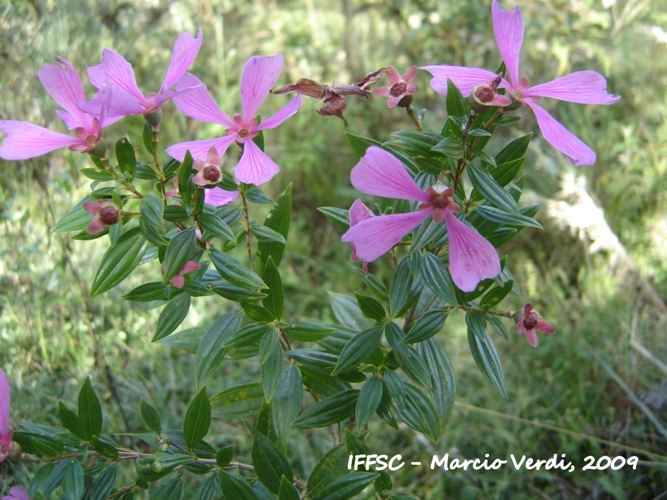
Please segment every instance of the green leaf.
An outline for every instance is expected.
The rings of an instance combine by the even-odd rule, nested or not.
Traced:
[[[91,287],[91,298],[99,295],[114,287],[123,281],[138,265],[148,245],[144,238],[138,233],[139,229],[132,229],[121,236],[119,240],[106,251],[102,258]]]
[[[406,390],[404,382],[394,370],[386,369],[383,375],[383,382],[395,406],[405,407]]]
[[[373,326],[355,335],[347,344],[340,354],[338,361],[331,375],[334,376],[339,373],[344,372],[350,369],[355,368],[363,361],[370,356],[380,343],[382,336],[382,328]]]
[[[354,268],[358,273],[368,288],[379,300],[384,302],[388,300],[388,292],[386,287],[380,278],[372,274],[366,275],[363,269],[359,268]]]
[[[230,464],[231,460],[233,459],[234,453],[234,445],[230,445],[220,449],[216,455],[216,463],[219,468],[223,468]]]
[[[136,173],[137,163],[134,148],[125,136],[116,142],[115,148],[116,156],[121,172],[129,174],[129,180],[133,179]]]
[[[262,385],[264,389],[266,403],[270,403],[279,387],[283,368],[283,352],[279,341],[278,332],[274,329],[262,337],[259,348],[261,370],[262,376]]]
[[[265,323],[251,323],[239,329],[230,336],[227,339],[223,345],[226,348],[235,348],[244,347],[258,342],[265,336],[275,331],[274,327]]]
[[[201,212],[197,217],[197,220],[204,230],[202,237],[205,240],[214,237],[219,237],[228,241],[235,241],[235,235],[231,228],[218,216],[212,213]]]
[[[438,333],[443,327],[448,314],[440,309],[434,309],[422,314],[412,326],[407,334],[401,343],[406,344],[412,344],[425,341]]]
[[[162,427],[160,418],[158,413],[156,409],[151,405],[143,398],[141,398],[141,407],[140,409],[142,418],[148,427],[155,432],[161,432]]]
[[[185,318],[190,310],[191,300],[190,296],[186,294],[179,294],[166,305],[159,316],[155,335],[151,341],[155,342],[169,335],[175,331]]]
[[[250,425],[247,426],[253,437],[253,445],[251,454],[253,465],[258,478],[269,490],[276,494],[279,492],[281,479],[284,475],[290,482],[293,478],[293,472],[285,455],[273,444],[269,438],[263,435]]]
[[[187,151],[183,161],[181,164],[178,175],[178,185],[179,195],[184,205],[190,205],[192,197],[196,189],[196,186],[193,181],[192,167],[193,159],[189,151]]]
[[[191,257],[194,254],[196,241],[195,227],[194,226],[180,232],[173,237],[166,248],[164,260],[164,278],[163,283],[166,284],[175,276],[179,273],[185,264]]]
[[[149,302],[159,300],[169,300],[170,296],[166,294],[168,291],[170,295],[173,293],[181,293],[181,291],[170,286],[172,285],[165,285],[160,282],[152,282],[141,285],[122,296],[123,299],[131,301],[144,302]]]
[[[511,291],[514,285],[514,280],[509,280],[502,286],[498,286],[493,288],[487,292],[481,300],[479,304],[480,308],[488,309],[492,308],[498,305]]]
[[[421,275],[429,288],[436,296],[445,302],[454,306],[458,305],[454,284],[448,270],[444,266],[438,257],[427,251],[423,256],[423,261],[421,269]]]
[[[284,475],[281,479],[280,484],[278,495],[279,500],[300,500],[300,496],[298,491],[290,481]]]
[[[78,413],[82,428],[87,440],[91,440],[93,436],[100,436],[102,428],[103,420],[101,405],[88,376],[79,393],[78,400]]]
[[[48,495],[54,490],[61,485],[65,472],[72,462],[76,462],[76,460],[72,458],[68,458],[63,460],[57,465],[48,479],[44,484],[42,490],[44,495]]]
[[[286,241],[284,236],[278,232],[261,224],[254,223],[250,225],[250,232],[257,238],[259,242],[265,243],[270,242],[274,242],[285,245]]]
[[[388,342],[393,349],[394,355],[408,377],[423,386],[428,388],[432,388],[431,379],[423,359],[422,360],[417,351],[411,345],[403,345],[401,342],[405,336],[399,326],[392,322],[385,325],[385,335]]]
[[[240,312],[231,312],[223,315],[211,325],[204,335],[196,351],[195,364],[195,377],[198,385],[210,374],[216,369],[224,357],[227,351],[223,347],[225,342],[239,329],[241,322],[241,316]]]
[[[211,418],[211,407],[205,386],[198,393],[190,404],[185,417],[183,429],[183,434],[186,445],[191,451],[196,447],[207,434],[210,426]]]
[[[143,143],[150,155],[154,155],[156,150],[153,142],[152,141],[152,128],[147,122],[144,123],[142,139],[143,139]]]
[[[399,317],[406,311],[407,302],[410,294],[409,293],[414,280],[410,267],[410,258],[404,258],[399,264],[393,277],[390,288],[389,303],[392,319]]]
[[[327,326],[302,322],[303,323],[298,323],[292,326],[283,327],[282,329],[291,339],[303,342],[312,342],[323,339],[335,332],[334,328]]]
[[[222,491],[220,486],[220,482],[219,478],[217,474],[211,474],[202,485],[202,486],[198,493],[197,500],[223,500]]]
[[[30,498],[36,498],[38,492],[42,490],[44,486],[51,476],[55,468],[55,463],[46,463],[35,473],[30,481],[28,492]]]
[[[467,101],[456,86],[451,80],[447,79],[447,88],[446,107],[448,116],[462,118],[466,117],[469,113],[469,107]]]
[[[287,442],[291,429],[292,423],[298,416],[301,409],[303,391],[302,378],[301,373],[294,362],[289,362],[283,371],[278,389],[273,399],[272,416],[277,439],[281,447],[285,450]]]
[[[286,240],[289,232],[291,217],[292,189],[292,184],[290,183],[281,194],[265,220],[264,227],[268,228],[276,232]],[[285,242],[275,241],[260,241],[258,245],[260,269],[263,269],[268,259],[272,258],[276,267],[280,266],[283,256],[285,248]]]
[[[373,145],[377,146],[381,146],[380,142],[375,140],[356,135],[348,132],[344,132],[346,138],[357,160],[359,160],[365,155],[367,148]]]
[[[507,398],[503,368],[495,346],[485,329],[485,322],[483,314],[474,312],[466,312],[466,318],[468,340],[472,355],[481,372],[489,382],[499,390],[505,399]]]
[[[412,156],[434,157],[439,155],[432,154],[432,148],[436,146],[442,139],[441,135],[410,129],[404,129],[391,133],[392,136],[399,138],[399,143],[406,152]]]
[[[255,321],[267,323],[272,321],[275,319],[273,314],[267,309],[263,307],[256,304],[246,303],[242,303],[241,305],[244,312],[249,318]]]
[[[268,286],[267,297],[261,301],[262,303],[267,310],[273,315],[273,319],[279,320],[282,315],[284,304],[284,291],[281,278],[278,270],[271,255],[265,263],[264,270],[262,274],[262,279]]]
[[[491,173],[496,180],[500,186],[505,186],[511,182],[516,176],[519,172],[522,166],[525,161],[525,156],[516,160],[510,161],[500,165],[495,169]]]
[[[231,387],[222,391],[211,398],[211,405],[216,411],[216,416],[220,418],[226,418],[230,419],[241,418],[255,418],[264,399],[264,393],[260,382],[254,382]]]
[[[443,347],[434,339],[430,339],[417,345],[417,350],[425,362],[432,381],[433,388],[429,391],[440,419],[442,429],[444,430],[447,421],[455,398],[456,390],[456,382],[453,368],[447,355]]]
[[[344,231],[348,231],[350,222],[349,217],[349,210],[335,207],[318,207],[317,210],[326,216],[335,226]]]
[[[508,332],[506,328],[500,318],[496,316],[488,316],[488,320],[494,330],[506,340],[508,340]]]
[[[347,449],[345,443],[341,443],[327,452],[314,467],[307,483],[307,489],[309,497],[318,494],[330,485],[348,473],[347,464],[349,454]]]
[[[344,325],[352,328],[358,331],[364,328],[371,326],[371,322],[363,316],[355,299],[345,295],[328,291],[330,298],[334,315],[339,322]]]
[[[266,294],[245,288],[226,283],[218,283],[218,284],[211,286],[211,290],[215,293],[231,301],[257,301],[266,297]]]
[[[480,205],[476,207],[476,212],[486,219],[491,221],[510,226],[529,227],[534,227],[540,229],[543,227],[535,220],[529,217],[522,215],[510,214],[503,210],[488,206]]]
[[[80,231],[86,229],[88,225],[94,217],[83,208],[83,203],[95,201],[91,196],[87,196],[59,220],[54,227],[52,231],[54,232],[73,231]]]
[[[532,132],[515,140],[506,145],[502,150],[495,155],[496,164],[500,166],[505,163],[521,158],[525,153],[532,137]]]
[[[116,476],[116,465],[111,465],[111,466],[104,468],[95,481],[90,491],[90,499],[105,499],[111,492],[115,484]]]
[[[493,176],[476,164],[472,162],[468,164],[467,171],[469,177],[475,189],[480,192],[489,204],[506,212],[514,214],[519,214],[519,209],[516,202],[512,196],[499,185]]]
[[[405,407],[394,407],[399,417],[410,427],[422,433],[428,437],[430,441],[436,442],[440,435],[440,418],[433,403],[422,390],[411,384],[406,384],[406,402]]]
[[[312,500],[345,500],[352,499],[380,475],[376,473],[370,473],[350,472],[335,481],[316,495],[311,496]]]
[[[236,477],[224,471],[219,472],[220,483],[225,499],[244,500],[258,500],[258,498],[251,487],[243,480]]]
[[[77,460],[71,459],[67,467],[64,472],[62,485],[64,494],[70,499],[77,500],[82,497],[84,488],[84,478],[82,466]]]
[[[441,153],[446,157],[451,159],[456,160],[463,158],[464,150],[459,140],[451,137],[445,138],[432,148],[432,151],[436,152]]]
[[[192,214],[184,206],[170,205],[163,208],[163,219],[172,222],[182,222],[188,220]]]
[[[372,375],[362,386],[357,402],[355,416],[356,414],[356,429],[362,429],[376,411],[381,401],[383,392],[382,383],[380,379]]]
[[[337,394],[319,401],[308,408],[293,422],[294,427],[304,427],[308,428],[315,427],[324,427],[341,421],[352,415],[356,407],[359,391],[355,389],[348,389]]]
[[[87,435],[84,431],[79,418],[76,413],[66,407],[61,400],[59,401],[58,408],[58,415],[63,427],[82,440],[87,440]]]
[[[358,304],[361,311],[366,317],[379,321],[384,321],[387,315],[381,303],[374,298],[369,296],[362,295],[358,293],[355,293],[356,298]]]
[[[119,455],[116,445],[110,438],[93,436],[92,440],[93,448],[101,455],[105,457],[109,458],[113,460],[117,460]]]
[[[268,288],[267,284],[253,271],[240,265],[237,260],[215,248],[209,249],[209,255],[214,266],[220,275],[231,284],[250,289],[264,289]]]
[[[185,488],[180,476],[170,479],[153,492],[150,499],[159,500],[183,500],[185,497]]]
[[[192,354],[196,354],[199,345],[205,333],[206,329],[201,327],[195,327],[193,328],[186,329],[157,341],[158,344],[174,346]]]
[[[245,192],[245,196],[247,201],[258,204],[274,204],[275,202],[266,196],[258,187],[252,186]]]

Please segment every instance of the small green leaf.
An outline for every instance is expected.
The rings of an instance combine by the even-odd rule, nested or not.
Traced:
[[[158,413],[156,409],[151,405],[143,398],[141,398],[141,407],[140,409],[142,418],[148,427],[155,432],[161,432],[162,427],[160,418]]]
[[[432,442],[436,442],[439,438],[441,429],[439,416],[433,403],[422,390],[417,387],[410,384],[406,384],[406,404],[404,408],[399,407],[395,407],[396,412],[401,419],[410,427],[426,435]]]
[[[143,134],[142,136],[144,145],[150,155],[154,155],[156,150],[155,151],[155,146],[152,140],[152,128],[147,122],[144,123]]]
[[[116,465],[104,468],[95,481],[90,491],[90,499],[105,499],[111,492],[115,484],[116,476]]]
[[[421,268],[421,275],[428,286],[435,295],[446,303],[456,306],[458,304],[454,285],[448,270],[444,266],[438,257],[427,251],[423,256],[423,262]]]
[[[385,325],[385,335],[388,342],[392,349],[397,360],[401,365],[406,374],[413,380],[423,386],[428,388],[432,388],[431,379],[423,359],[419,355],[417,351],[410,345],[404,345],[400,342],[404,339],[404,335],[400,327],[392,322]]]
[[[272,414],[273,421],[277,439],[279,444],[285,451],[287,442],[291,429],[292,423],[298,416],[301,409],[303,391],[302,378],[301,373],[294,362],[289,362],[283,371],[278,389],[273,399]]]
[[[406,390],[404,382],[394,370],[388,369],[384,371],[383,383],[387,390],[393,401],[395,406],[405,407]]]
[[[494,330],[506,340],[508,340],[508,332],[506,328],[500,318],[496,316],[488,316],[488,320]]]
[[[252,186],[245,192],[245,196],[247,201],[258,204],[274,204],[275,202],[266,196],[258,187]]]
[[[214,266],[223,278],[233,285],[250,289],[266,289],[268,287],[260,277],[253,271],[240,265],[237,260],[215,248],[209,249],[209,255]]]
[[[184,206],[170,205],[163,208],[163,219],[172,222],[182,222],[188,220],[192,214]]]
[[[290,480],[284,476],[281,478],[280,485],[278,495],[279,500],[300,500],[300,496],[298,490],[294,486]]]
[[[195,245],[196,241],[195,227],[194,226],[180,232],[173,237],[166,248],[164,260],[164,278],[163,283],[166,284],[175,276],[179,273],[185,264],[191,257],[196,249]]]
[[[435,152],[442,153],[446,157],[451,159],[456,160],[463,158],[464,150],[461,144],[457,139],[450,137],[445,138],[435,146],[431,149]]]
[[[477,206],[475,211],[488,220],[502,224],[511,226],[528,227],[534,227],[540,229],[543,227],[534,219],[523,215],[511,214],[503,210],[488,206],[480,205]]]
[[[356,429],[362,429],[376,411],[381,401],[382,397],[383,389],[381,380],[375,376],[371,376],[362,386],[357,402],[355,415],[356,415]]]
[[[211,237],[219,237],[228,241],[235,241],[235,235],[231,228],[218,216],[212,213],[203,212],[197,216],[197,220],[205,232],[202,236],[203,239],[208,239]]]
[[[348,132],[344,132],[346,138],[357,160],[359,160],[365,155],[367,148],[373,145],[377,146],[381,146],[381,143],[375,140],[356,135]]]
[[[318,207],[317,210],[326,216],[335,226],[344,231],[348,231],[350,222],[349,217],[349,210],[335,207]]]
[[[377,478],[380,474],[372,473],[350,472],[335,481],[319,493],[311,496],[312,500],[348,500],[353,498]]]
[[[72,459],[64,472],[62,484],[64,494],[69,498],[77,500],[82,497],[84,488],[84,476],[82,466],[77,460]]]
[[[532,133],[521,137],[509,143],[499,152],[495,156],[496,164],[500,166],[505,163],[521,158],[525,153],[532,137]]]
[[[233,458],[234,454],[234,448],[233,444],[228,446],[224,447],[219,450],[216,456],[216,463],[219,468],[224,468],[230,463]]]
[[[61,461],[55,468],[48,479],[44,483],[42,491],[44,495],[48,495],[54,490],[62,484],[65,472],[71,464],[72,462],[76,462],[76,460],[72,458],[68,458]]]
[[[474,359],[480,370],[487,380],[500,391],[504,398],[507,398],[503,368],[495,346],[485,329],[485,322],[483,314],[474,312],[466,312],[466,320],[469,345]]]
[[[183,500],[185,497],[185,488],[180,475],[167,481],[154,491],[150,499],[159,500]]]
[[[95,201],[91,196],[87,196],[59,220],[54,227],[52,231],[54,232],[73,231],[78,231],[86,229],[88,225],[94,217],[83,208],[83,203]]]
[[[137,164],[134,148],[126,137],[124,137],[117,141],[115,146],[116,156],[121,172],[128,174],[131,180],[135,177]]]
[[[144,302],[150,302],[160,300],[169,300],[171,293],[180,293],[179,289],[172,289],[171,285],[165,285],[160,282],[153,282],[141,285],[122,296],[123,299],[131,301]],[[170,295],[166,295],[168,291]]]
[[[433,388],[429,391],[440,419],[441,427],[444,430],[456,393],[456,382],[453,368],[447,355],[443,347],[434,339],[430,339],[418,344],[417,349],[422,358],[425,362],[432,381]]]
[[[328,451],[315,466],[308,480],[307,487],[308,492],[311,497],[321,492],[328,486],[348,473],[347,462],[349,453],[344,442]]]
[[[382,328],[374,326],[362,331],[354,336],[347,344],[340,354],[338,361],[331,375],[334,376],[339,373],[344,372],[350,369],[355,368],[363,361],[370,356],[380,343],[382,336]]]
[[[144,238],[139,233],[139,229],[131,229],[119,238],[119,240],[106,251],[102,258],[91,287],[90,297],[97,296],[107,291],[122,282],[138,265],[148,245]]]
[[[451,80],[447,79],[447,90],[446,105],[447,113],[450,117],[465,118],[469,113],[469,107],[467,101],[456,86]]]
[[[166,305],[159,316],[155,335],[150,342],[155,342],[169,335],[175,331],[185,318],[190,310],[191,300],[190,296],[186,294],[179,294]]]
[[[98,398],[88,377],[84,383],[79,393],[78,402],[78,413],[82,428],[87,440],[91,440],[93,436],[100,436],[103,422],[102,409]]]
[[[397,318],[405,313],[408,300],[414,279],[410,267],[411,258],[404,258],[399,264],[393,277],[391,284],[389,298],[390,309],[392,318]]]
[[[487,292],[481,300],[479,305],[481,308],[488,309],[492,308],[496,306],[510,293],[512,289],[514,284],[514,280],[509,280],[502,286],[498,286],[491,289]]]
[[[237,500],[259,500],[258,497],[250,486],[242,479],[240,479],[224,471],[219,471],[220,484],[225,498]]]
[[[333,292],[328,292],[329,294],[334,315],[339,322],[344,325],[357,330],[357,331],[371,326],[371,322],[363,316],[355,299],[351,297]]]
[[[80,439],[85,440],[87,439],[87,435],[84,431],[79,418],[76,413],[69,409],[59,400],[58,409],[58,415],[63,426],[65,428]]]
[[[327,326],[302,322],[291,326],[283,327],[282,329],[291,339],[303,342],[314,342],[323,339],[327,337],[336,331],[334,328]]]
[[[260,382],[254,382],[231,387],[222,391],[211,398],[211,405],[216,411],[216,416],[220,418],[234,419],[237,418],[255,418],[264,399],[264,393]]]
[[[241,304],[243,310],[247,316],[255,321],[267,323],[272,321],[275,319],[273,314],[267,309],[263,307],[256,304],[246,303]]]
[[[279,492],[281,479],[284,475],[290,482],[293,478],[293,472],[285,455],[273,444],[269,438],[261,434],[254,427],[247,425],[253,437],[253,446],[251,455],[254,468],[259,480],[271,491],[276,494]]]
[[[259,224],[250,224],[250,232],[257,238],[259,242],[265,243],[270,242],[274,242],[285,245],[286,241],[284,236],[278,232],[266,226]]]
[[[117,460],[119,455],[118,450],[115,443],[114,443],[108,438],[98,438],[97,436],[93,436],[92,440],[93,448],[101,455],[105,457],[109,458],[113,460]]]
[[[218,283],[218,284],[211,286],[211,290],[215,293],[229,300],[238,302],[241,301],[257,301],[266,297],[266,294],[262,293],[246,288],[237,286],[227,283]]]
[[[278,270],[271,256],[269,256],[265,263],[264,270],[262,274],[262,279],[268,286],[267,297],[261,301],[262,303],[267,310],[273,315],[273,319],[279,320],[282,315],[284,304],[284,292],[280,275]]]
[[[401,343],[406,344],[412,344],[424,341],[432,337],[442,330],[443,327],[448,314],[440,309],[434,309],[422,314],[412,326],[407,334]]]
[[[274,327],[265,323],[251,323],[239,329],[229,336],[223,345],[226,348],[235,348],[244,347],[249,345],[258,343],[264,336],[276,331]]]
[[[262,378],[262,385],[264,389],[266,403],[271,402],[280,384],[283,367],[283,352],[279,341],[278,332],[273,329],[261,338],[259,349]]]
[[[187,151],[183,161],[181,164],[178,175],[178,185],[179,195],[184,205],[189,205],[191,202],[192,196],[195,191],[196,187],[193,181],[192,167],[193,159],[189,151]]]
[[[359,391],[355,389],[348,389],[328,398],[319,401],[308,408],[297,418],[293,424],[296,427],[324,427],[341,421],[352,415],[356,407]]]
[[[361,312],[367,317],[379,321],[384,321],[387,315],[381,303],[373,297],[362,295],[356,292],[355,295]]]
[[[474,187],[486,200],[489,204],[506,212],[519,215],[519,209],[516,202],[512,196],[500,186],[491,174],[475,163],[468,163],[467,172],[469,177]]]
[[[193,450],[195,446],[201,442],[208,432],[211,420],[211,406],[204,386],[194,398],[188,408],[185,418],[183,430],[184,439],[188,449]]]
[[[198,385],[210,374],[216,369],[226,354],[227,350],[223,348],[225,342],[238,330],[241,323],[241,315],[238,311],[225,314],[215,321],[206,332],[200,342],[196,352],[195,363],[195,377]]]

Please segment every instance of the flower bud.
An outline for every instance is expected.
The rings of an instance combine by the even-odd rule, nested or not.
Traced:
[[[413,95],[406,95],[398,102],[397,106],[400,107],[406,108],[410,107],[413,101]]]
[[[158,127],[161,122],[163,115],[161,108],[157,108],[155,111],[143,115],[146,122],[153,127]]]
[[[522,106],[521,102],[514,99],[510,94],[509,98],[510,98],[512,102],[508,105],[503,108],[507,111],[513,111],[517,110]]]
[[[22,449],[19,443],[18,443],[14,441],[13,443],[13,447],[12,449],[7,456],[7,459],[10,460],[14,461],[20,459],[22,455]]]
[[[102,140],[100,139],[98,143],[97,143],[95,147],[88,151],[88,154],[93,157],[101,158],[105,156],[106,150],[106,143]]]

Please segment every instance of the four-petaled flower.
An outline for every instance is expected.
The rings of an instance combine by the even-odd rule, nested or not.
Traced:
[[[519,55],[523,41],[524,25],[519,7],[508,11],[501,9],[496,0],[492,4],[493,27],[498,48],[507,69],[507,74],[498,87],[505,88],[512,99],[531,108],[536,116],[538,124],[546,141],[569,157],[575,165],[592,165],[596,161],[596,156],[592,149],[568,130],[541,107],[536,104],[543,96],[576,103],[609,105],[618,101],[621,97],[606,93],[606,79],[597,72],[591,71],[576,72],[546,83],[530,87],[528,79],[519,77]],[[498,76],[485,69],[440,65],[422,67],[433,74],[431,85],[436,92],[447,95],[447,79],[451,80],[465,97],[470,95],[474,88],[481,84],[489,84]]]
[[[196,261],[187,261],[177,275],[173,277],[170,281],[176,288],[180,289],[184,287],[185,283],[185,279],[184,275],[197,270],[202,266]]]
[[[94,216],[93,218],[87,227],[86,232],[90,234],[95,234],[101,232],[106,227],[116,224],[120,219],[120,210],[112,200],[107,198],[108,199],[100,199],[96,201],[83,203],[84,210]]]
[[[30,500],[27,492],[23,488],[16,486],[14,486],[9,489],[9,496],[2,496],[1,500]]]
[[[75,136],[61,134],[31,123],[13,120],[0,120],[0,130],[4,135],[4,141],[0,149],[0,158],[7,160],[22,160],[36,157],[64,147],[84,153],[95,150],[100,142],[102,128],[111,124],[118,119],[105,119],[105,106],[98,107],[96,113],[90,114],[82,111],[78,105],[86,99],[81,79],[70,63],[62,57],[55,57],[61,65],[44,64],[38,73],[40,81],[51,96],[66,111],[58,110],[56,112],[70,130],[74,131]],[[107,87],[100,92],[100,102],[108,104],[109,96]]]
[[[88,68],[88,75],[92,84],[100,90],[106,85],[111,87],[111,97],[107,115],[111,117],[121,117],[129,115],[148,114],[156,112],[164,102],[190,90],[186,88],[175,90],[170,89],[185,73],[199,52],[202,41],[202,33],[200,28],[196,40],[191,33],[182,33],[175,43],[170,63],[164,80],[158,92],[145,95],[138,88],[132,66],[123,56],[110,49],[104,49],[100,64]],[[88,112],[94,112],[100,108],[101,102],[99,93],[94,100],[81,103],[81,109]]]
[[[418,90],[418,86],[412,83],[417,70],[417,66],[411,66],[402,77],[393,66],[387,66],[386,75],[389,86],[375,88],[370,91],[375,95],[388,98],[388,108],[396,107],[403,98],[415,94]]]
[[[14,432],[9,430],[9,415],[11,399],[10,394],[10,388],[8,380],[4,371],[0,368],[0,462],[1,464],[14,448],[14,444],[12,438]]]
[[[258,124],[255,114],[277,80],[283,67],[283,56],[279,54],[275,56],[253,56],[247,61],[243,70],[240,87],[243,115],[235,114],[233,119],[229,118],[219,107],[208,92],[206,87],[197,77],[188,73],[178,81],[177,88],[196,88],[189,92],[178,96],[173,100],[178,109],[187,116],[200,121],[216,123],[227,127],[226,136],[206,140],[187,142],[174,145],[166,150],[169,155],[182,161],[188,149],[195,160],[205,158],[211,147],[215,148],[221,157],[233,141],[243,145],[243,153],[234,172],[235,177],[241,182],[258,185],[269,181],[279,170],[278,165],[261,150],[252,140],[263,130],[275,128],[297,112],[301,105],[301,95],[296,96],[280,111]]]
[[[496,277],[501,271],[498,255],[494,247],[478,233],[453,215],[461,210],[453,200],[454,191],[439,183],[423,191],[411,177],[399,160],[379,147],[371,146],[350,174],[353,187],[366,194],[408,200],[421,201],[418,212],[369,217],[356,223],[342,236],[342,240],[354,244],[353,249],[355,257],[365,262],[373,261],[399,243],[403,237],[432,215],[435,222],[445,221],[449,237],[449,270],[455,284],[465,292],[473,291],[483,279]]]
[[[546,334],[551,334],[555,331],[554,327],[543,319],[536,310],[534,310],[531,303],[527,303],[524,307],[523,311],[520,310],[515,313],[515,321],[517,324],[516,328],[518,333],[525,333],[527,339],[530,345],[534,347],[538,346],[538,341],[536,333],[536,329]]]

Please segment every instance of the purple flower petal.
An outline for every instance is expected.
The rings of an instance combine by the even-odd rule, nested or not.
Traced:
[[[392,86],[397,83],[401,81],[401,76],[393,66],[388,66],[387,69],[386,75],[389,86]]]
[[[259,185],[269,181],[273,176],[279,172],[279,166],[269,157],[251,140],[244,141],[244,152],[239,162],[234,171],[235,177],[240,181],[249,184]]]
[[[401,96],[395,97],[390,97],[388,100],[388,106],[389,108],[393,108],[396,107],[403,97],[402,94]]]
[[[9,425],[8,420],[11,400],[9,383],[6,375],[4,371],[0,368],[0,435],[7,436],[9,432]]]
[[[196,40],[191,33],[184,33],[179,36],[175,43],[172,55],[165,79],[160,89],[160,93],[175,84],[185,73],[196,57],[200,49],[202,41],[202,31],[200,27]]]
[[[380,87],[372,89],[371,92],[374,95],[382,97],[389,97],[391,88],[387,86],[383,87]]]
[[[176,85],[178,90],[187,89],[193,89],[188,92],[181,93],[174,97],[174,103],[179,110],[185,115],[198,121],[216,123],[224,126],[231,127],[235,126],[233,120],[220,110],[219,106],[208,91],[206,86],[195,76],[189,73],[185,73],[178,81]]]
[[[81,139],[55,132],[31,123],[12,120],[4,120],[0,122],[0,130],[4,135],[3,143],[0,149],[0,158],[7,160],[23,160],[43,155],[57,149],[84,143]]]
[[[538,340],[537,335],[535,329],[531,329],[533,330],[526,330],[525,332],[528,343],[533,347],[537,347],[538,343]]]
[[[131,95],[119,88],[109,85],[103,85],[101,89],[93,99],[89,101],[82,101],[78,105],[81,110],[93,116],[98,116],[105,115],[104,126],[110,125],[124,116],[142,114],[147,110]],[[108,100],[107,108],[105,113],[102,112],[105,99]]]
[[[102,89],[105,84],[108,83],[124,91],[135,99],[135,101],[145,106],[148,105],[148,101],[138,87],[136,81],[133,69],[130,63],[125,60],[121,55],[114,51],[108,49],[104,49],[102,59],[100,65],[88,67],[88,75],[92,84],[99,89]]]
[[[376,146],[370,146],[365,154],[351,172],[351,182],[356,189],[364,193],[389,198],[396,198],[410,200],[429,201],[430,197],[417,185],[400,161],[388,152]]]
[[[177,275],[173,277],[170,281],[176,288],[181,289],[183,288],[185,283],[185,279],[183,275],[181,274],[177,274]]]
[[[171,146],[166,150],[167,154],[180,161],[183,161],[186,151],[190,151],[193,159],[204,159],[206,158],[211,147],[215,147],[221,157],[225,152],[229,145],[235,141],[236,137],[234,136],[225,136],[216,138],[198,141],[193,141],[181,143]]]
[[[537,324],[537,329],[542,332],[546,334],[550,334],[554,333],[555,329],[553,326],[543,319],[539,318]]]
[[[362,221],[370,218],[376,215],[358,198],[352,205],[349,210],[350,227],[354,226],[358,223]]]
[[[478,85],[491,82],[495,79],[497,75],[490,71],[478,68],[471,68],[458,66],[436,65],[426,66],[420,68],[427,70],[434,76],[430,83],[432,88],[438,93],[443,95],[447,95],[447,79],[450,79],[457,87],[464,97],[470,96],[473,88]]]
[[[521,12],[518,6],[511,10],[502,10],[496,0],[492,4],[492,12],[493,26],[496,40],[499,51],[507,68],[513,86],[519,85],[519,57],[524,35],[524,25]]]
[[[254,130],[257,131],[275,128],[283,122],[295,114],[300,108],[302,104],[302,95],[298,95],[291,100],[288,104],[279,111],[258,125]]]
[[[541,131],[545,139],[554,147],[568,156],[575,165],[591,165],[595,163],[596,157],[595,152],[576,136],[570,132],[561,124],[542,108],[529,100],[524,100],[525,104],[532,108],[535,113]]]
[[[449,268],[453,281],[463,292],[472,292],[483,279],[494,278],[501,272],[499,257],[494,247],[482,236],[453,215],[450,210],[445,210],[445,218],[449,239],[449,251],[450,255]]]
[[[201,265],[196,261],[187,261],[182,268],[179,274],[183,274],[184,275],[199,269],[201,268]]]
[[[215,188],[205,190],[205,203],[209,204],[213,206],[217,207],[235,202],[238,196],[238,191],[227,191],[217,187],[213,187]]]
[[[43,65],[38,74],[40,80],[47,91],[55,101],[67,111],[70,116],[68,120],[64,120],[70,129],[81,127],[86,129],[90,129],[92,122],[92,118],[81,111],[77,104],[86,99],[81,78],[69,62],[63,58],[56,57],[57,61],[65,66],[47,64]]]
[[[417,71],[417,66],[412,66],[411,68],[407,70],[403,77],[403,81],[409,84],[411,83],[415,76]]]
[[[102,231],[105,227],[103,223],[99,218],[100,217],[94,217],[88,225],[85,231],[89,234],[96,234]]]
[[[618,102],[620,96],[609,94],[606,89],[607,85],[606,79],[599,73],[592,71],[580,71],[559,78],[550,82],[534,86],[524,92],[524,97],[547,97],[576,103],[609,105]]]
[[[23,488],[16,486],[12,486],[9,491],[10,497],[4,496],[1,498],[4,500],[6,499],[11,500],[30,500],[27,492]]]
[[[402,238],[430,216],[433,210],[428,209],[421,211],[403,214],[394,214],[369,218],[356,224],[343,234],[342,241],[354,244],[354,250],[357,258],[365,262],[371,262],[390,250],[403,239]]]
[[[240,90],[242,102],[243,116],[244,120],[249,120],[254,117],[259,107],[277,81],[283,66],[284,59],[282,53],[275,56],[253,56],[245,64],[241,80]]]

